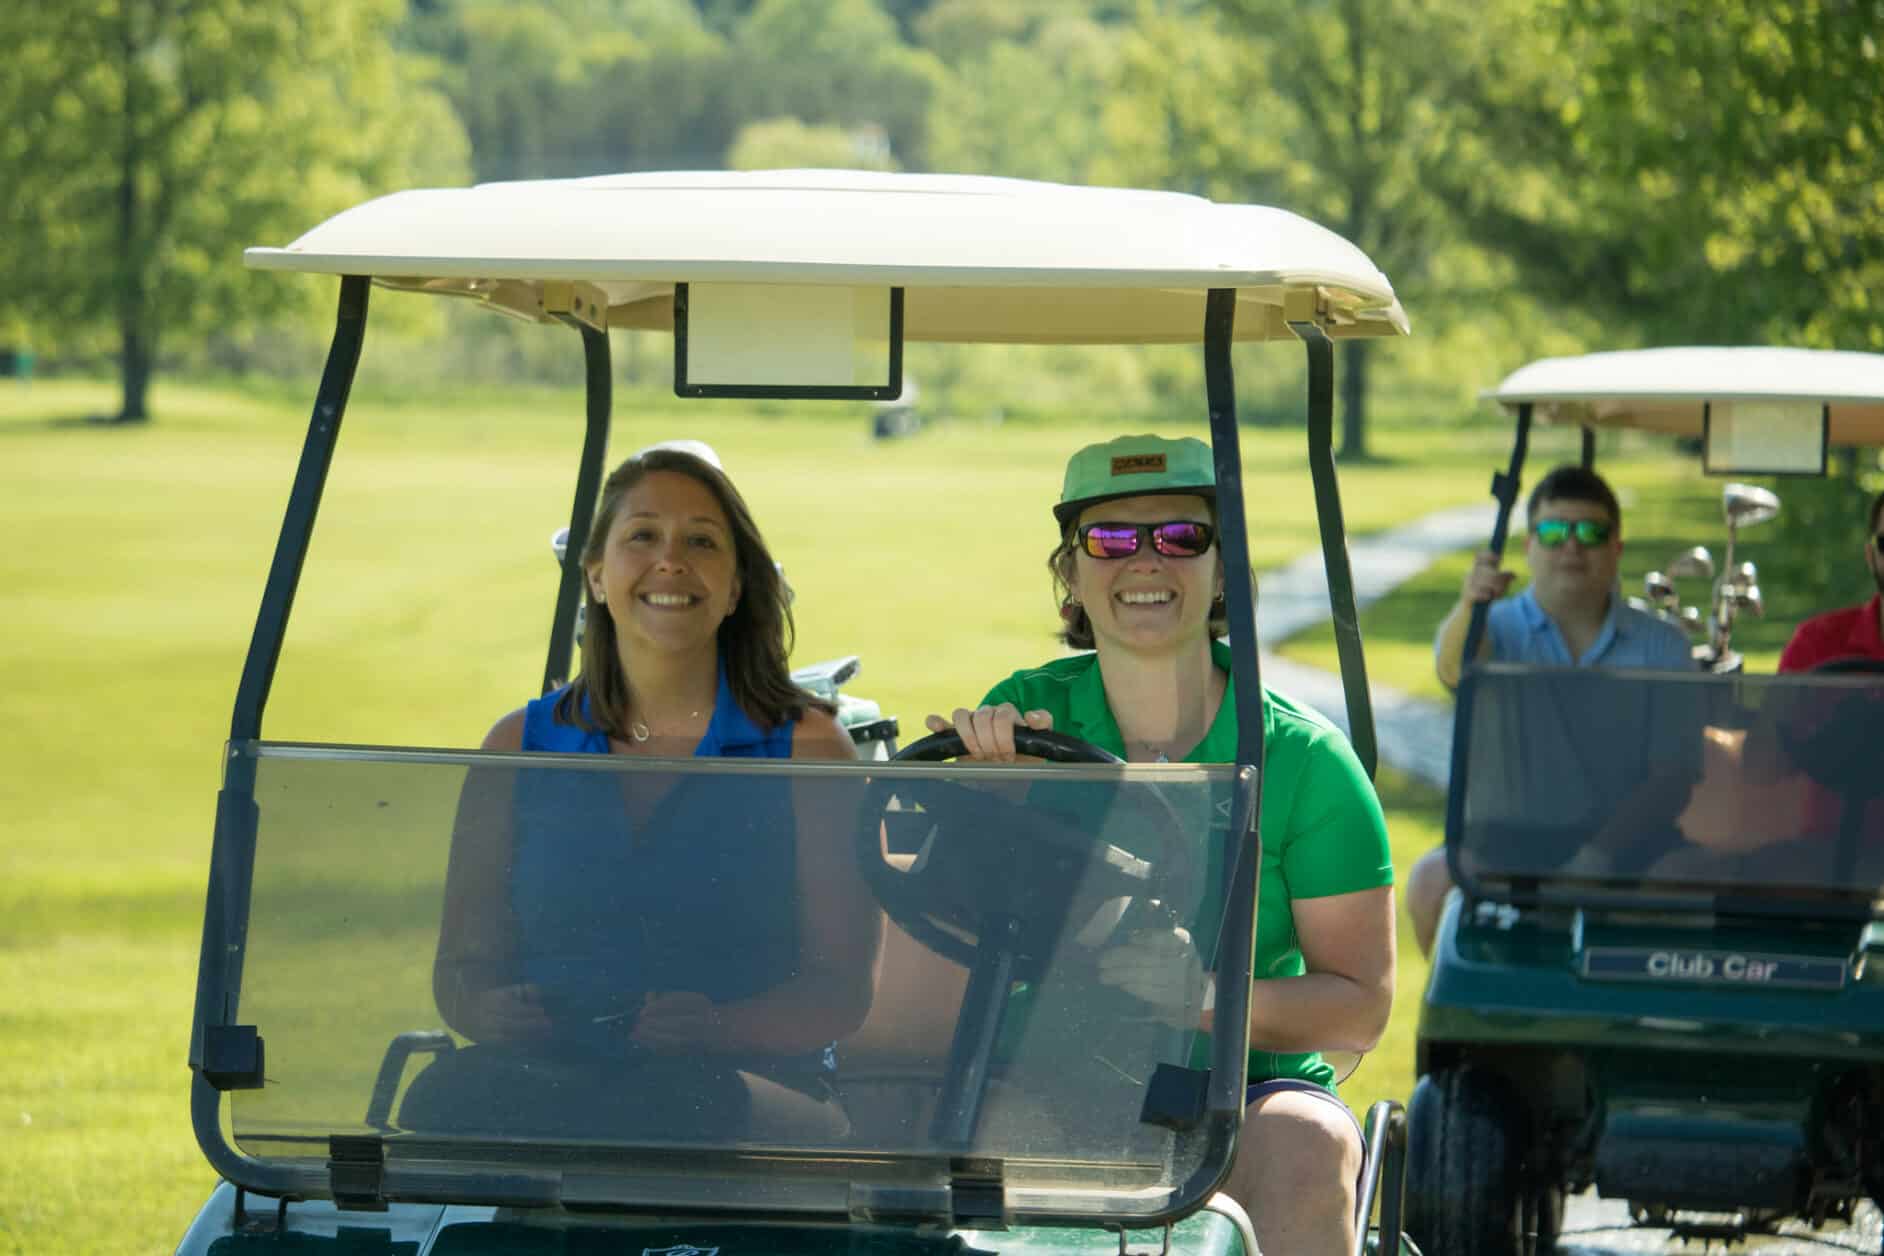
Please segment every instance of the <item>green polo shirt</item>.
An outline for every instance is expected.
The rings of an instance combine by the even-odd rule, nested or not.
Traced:
[[[1291,910],[1291,901],[1369,890],[1393,884],[1390,848],[1378,797],[1345,736],[1320,714],[1266,688],[1263,701],[1265,743],[1259,828],[1262,845],[1254,970],[1258,980],[1301,975],[1306,970]],[[982,701],[989,705],[1010,702],[1023,711],[1041,709],[1051,713],[1054,729],[1124,756],[1123,739],[1107,698],[1096,654],[1085,653],[1017,672],[994,687]],[[1317,1053],[1291,1054],[1252,1050],[1249,1059],[1250,1081],[1295,1077],[1334,1089],[1334,1071]],[[1216,717],[1202,741],[1182,760],[1191,763],[1234,763],[1237,724],[1233,675]],[[1215,663],[1228,674],[1231,670],[1230,648],[1220,641],[1211,643]]]

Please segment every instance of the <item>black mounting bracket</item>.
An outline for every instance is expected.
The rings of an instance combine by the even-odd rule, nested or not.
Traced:
[[[384,1143],[378,1136],[330,1136],[328,1169],[331,1197],[338,1208],[359,1211],[384,1211],[388,1208],[384,1196]]]
[[[950,1161],[950,1206],[952,1224],[959,1229],[1005,1229],[1007,1225],[1003,1164],[999,1159],[959,1157]]]
[[[218,1091],[261,1089],[264,1084],[264,1042],[254,1025],[209,1025],[203,1030],[203,1051],[200,1072],[206,1081]]]

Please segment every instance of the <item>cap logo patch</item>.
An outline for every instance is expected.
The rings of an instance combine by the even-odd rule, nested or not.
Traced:
[[[1167,470],[1166,455],[1162,453],[1119,456],[1111,458],[1111,475],[1115,477],[1125,475],[1148,473],[1163,473]]]

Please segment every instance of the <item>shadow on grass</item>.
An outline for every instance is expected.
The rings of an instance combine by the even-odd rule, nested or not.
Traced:
[[[90,414],[86,415],[60,415],[23,418],[0,419],[0,436],[35,434],[51,431],[86,431],[114,428],[145,429],[151,426],[151,417],[129,418],[112,415]]]
[[[1378,469],[1383,470],[1412,465],[1412,459],[1370,451],[1360,454],[1336,454],[1337,467],[1345,469]]]

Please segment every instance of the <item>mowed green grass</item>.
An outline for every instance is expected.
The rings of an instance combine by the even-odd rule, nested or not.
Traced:
[[[309,405],[167,384],[156,393],[157,423],[127,430],[76,421],[114,408],[110,386],[46,381],[0,386],[0,918],[7,998],[0,1005],[0,1251],[168,1252],[214,1181],[188,1130],[186,1052],[213,807],[230,708],[305,428]],[[465,394],[426,404],[354,397],[264,724],[270,738],[469,747],[538,685],[556,577],[546,538],[566,517],[582,422],[577,393]],[[623,397],[611,441],[617,457],[655,439],[692,434],[717,445],[797,591],[798,662],[858,652],[866,665],[853,690],[880,701],[913,737],[924,714],[975,701],[996,678],[1053,654],[1054,610],[1043,565],[1063,460],[1074,446],[1149,425],[941,423],[904,442],[872,442],[862,411],[806,406],[781,414]],[[1409,425],[1376,430],[1379,461],[1342,472],[1348,527],[1362,534],[1480,495],[1502,442],[1496,433]],[[1245,457],[1256,565],[1276,566],[1317,544],[1300,426],[1246,431]],[[1356,1104],[1406,1092],[1422,965],[1408,954],[1394,1028],[1346,1092]],[[1400,866],[1438,839],[1438,798],[1387,775],[1385,787]]]

